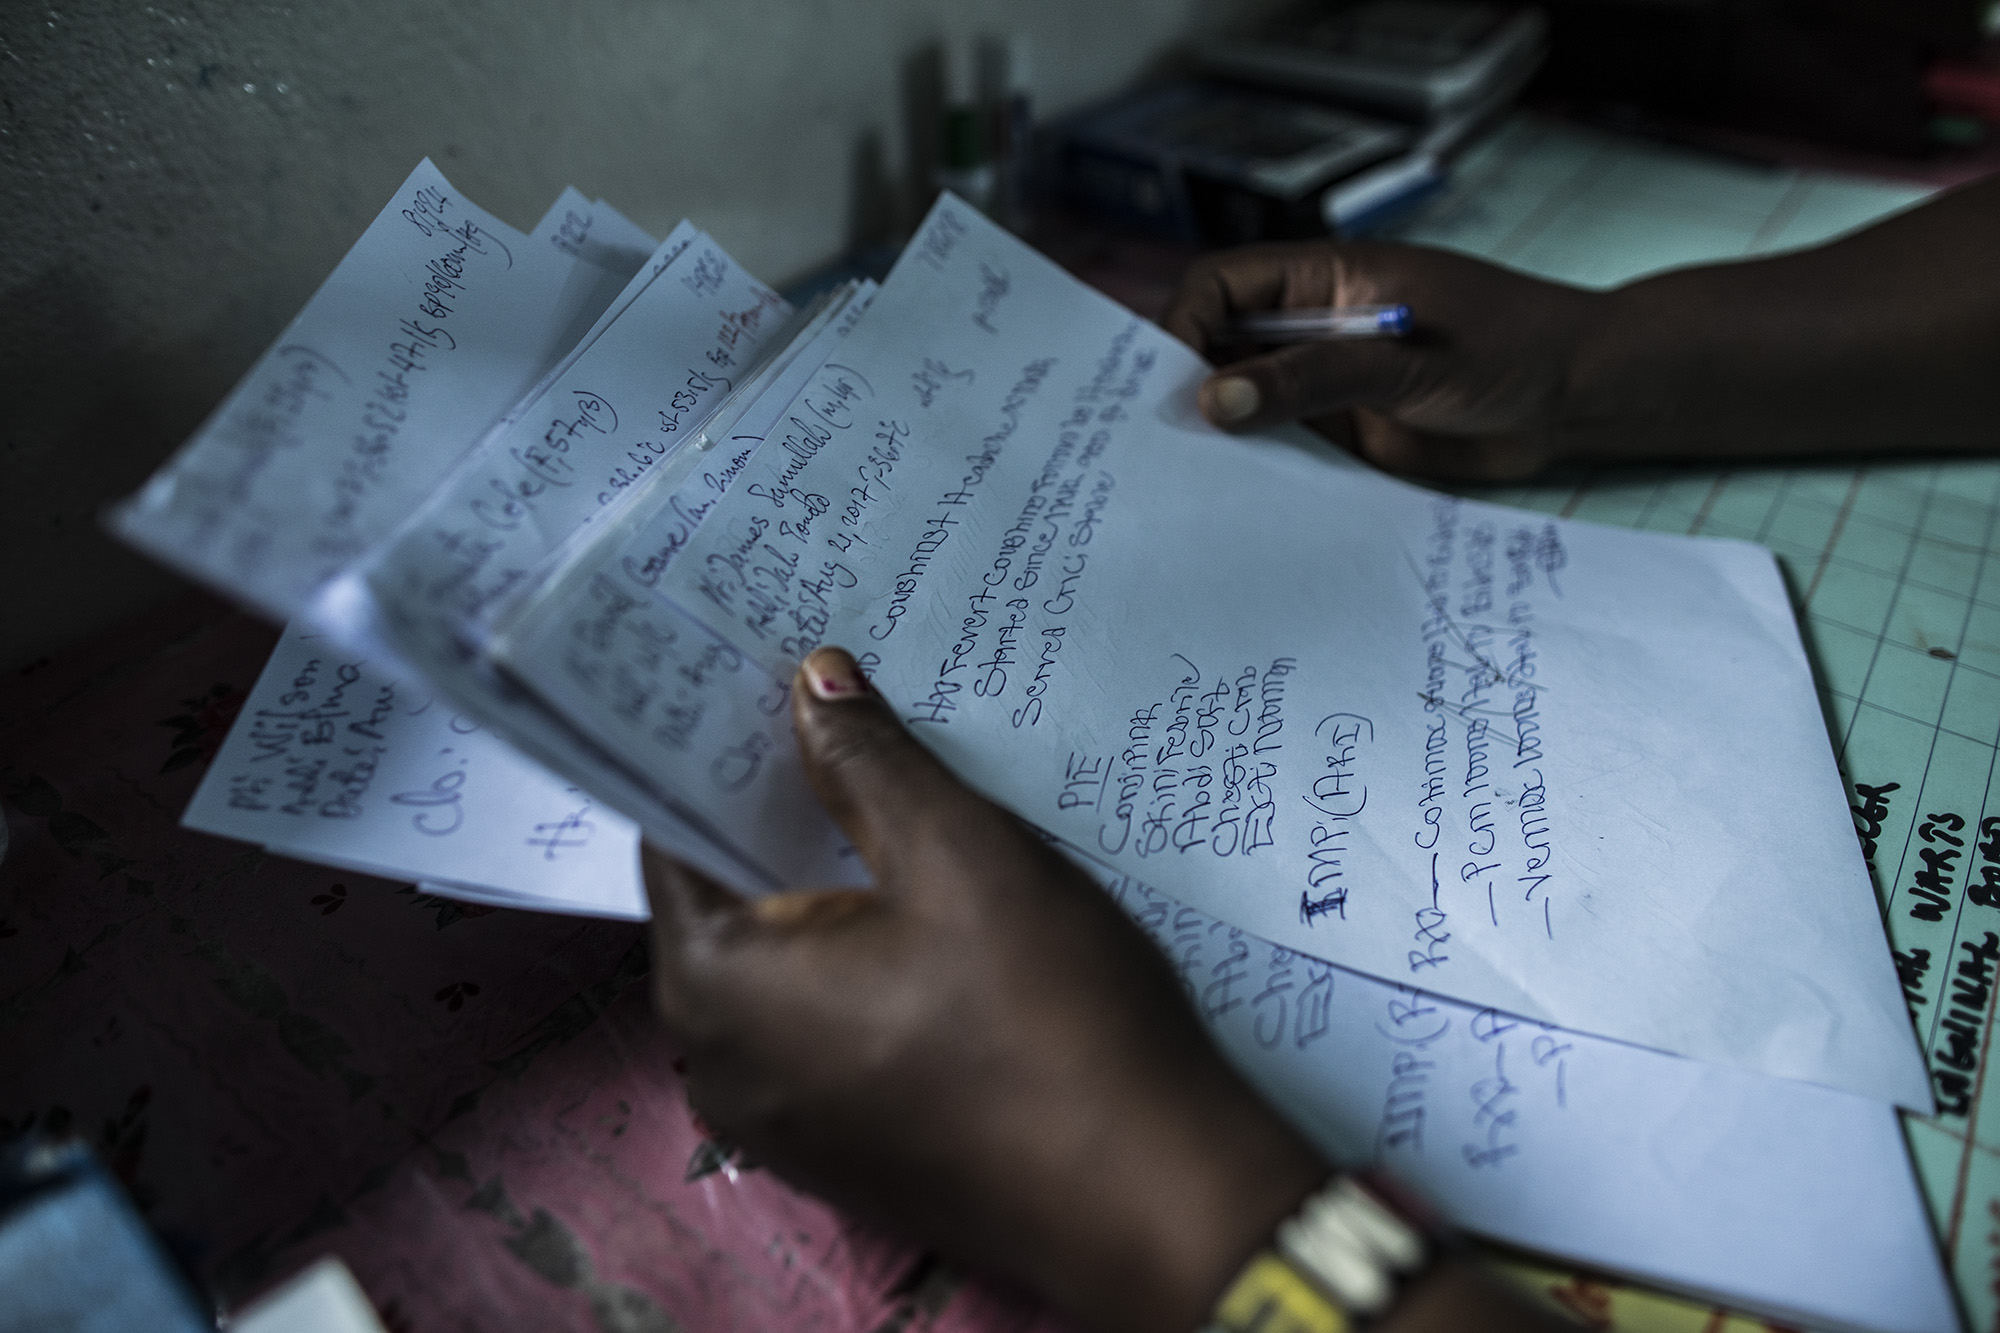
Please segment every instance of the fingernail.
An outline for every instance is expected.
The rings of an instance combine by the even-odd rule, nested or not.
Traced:
[[[1211,387],[1211,402],[1216,420],[1222,424],[1240,422],[1255,414],[1260,405],[1261,396],[1255,382],[1239,376],[1230,376],[1213,381]]]
[[[839,701],[870,694],[871,688],[852,656],[842,649],[831,647],[821,647],[808,656],[802,666],[811,694],[824,701]]]

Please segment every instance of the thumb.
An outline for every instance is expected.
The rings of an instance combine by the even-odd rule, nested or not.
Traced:
[[[1413,394],[1423,377],[1429,359],[1424,351],[1403,340],[1358,339],[1301,344],[1234,363],[1202,384],[1199,401],[1202,412],[1212,423],[1227,429],[1245,429],[1327,414],[1360,406],[1391,410]]]
[[[653,961],[652,985],[658,1010],[668,1026],[685,1039],[699,1037],[702,1023],[713,1016],[713,1006],[705,1001],[705,983],[733,925],[745,918],[745,902],[731,891],[647,842],[641,846],[641,869],[653,912],[650,927]]]
[[[861,672],[853,657],[840,648],[820,647],[801,664],[792,693],[793,718],[806,774],[820,799],[884,887],[896,879],[888,870],[902,849],[922,844],[929,838],[950,838],[953,826],[994,808],[967,788],[908,733]]]
[[[665,931],[681,939],[689,939],[740,912],[745,902],[737,894],[647,841],[641,845],[641,869],[656,931]]]

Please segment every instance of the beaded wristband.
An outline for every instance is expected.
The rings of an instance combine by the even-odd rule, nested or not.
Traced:
[[[1296,1215],[1278,1226],[1272,1246],[1253,1256],[1218,1300],[1205,1333],[1344,1333],[1384,1317],[1411,1279],[1429,1266],[1445,1239],[1441,1230],[1401,1192],[1384,1180],[1342,1175],[1303,1204]]]

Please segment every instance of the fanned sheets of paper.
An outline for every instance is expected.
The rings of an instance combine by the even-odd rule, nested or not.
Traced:
[[[792,664],[820,642],[853,648],[915,732],[968,779],[1088,859],[1172,958],[1231,1056],[1336,1157],[1384,1159],[1485,1233],[1794,1318],[1920,1331],[1956,1324],[1889,1105],[1931,1103],[1788,602],[1768,552],[1748,544],[1630,534],[1432,494],[1344,464],[1305,436],[1221,437],[1191,411],[1203,363],[947,196],[886,284],[798,314],[686,223],[646,258],[648,237],[572,192],[529,238],[478,212],[424,165],[293,328],[121,522],[146,547],[276,612],[309,614],[289,632],[189,814],[198,826],[504,903],[640,916],[633,825],[746,890],[863,874],[801,784],[781,703]],[[370,450],[384,347],[399,358],[408,447]],[[460,302],[407,330],[401,306],[428,293]],[[436,284],[439,243],[462,269]]]

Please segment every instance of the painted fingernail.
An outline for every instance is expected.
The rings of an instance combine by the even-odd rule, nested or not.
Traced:
[[[1257,412],[1262,397],[1255,383],[1241,376],[1230,376],[1211,381],[1210,399],[1214,417],[1220,424],[1230,424],[1245,420]]]
[[[812,695],[824,701],[840,701],[869,694],[872,689],[852,656],[842,649],[822,646],[806,658],[802,668]]]

